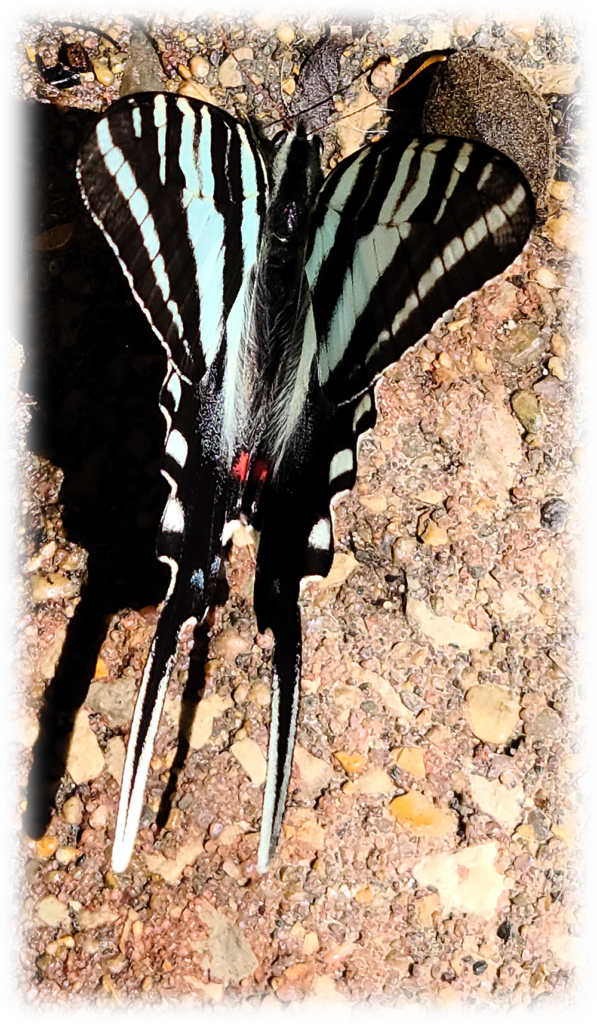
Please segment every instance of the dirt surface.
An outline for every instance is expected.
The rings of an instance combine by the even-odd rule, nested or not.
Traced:
[[[548,190],[547,217],[515,265],[439,322],[422,346],[389,369],[377,388],[378,426],[361,444],[357,486],[335,506],[336,557],[330,578],[306,584],[301,602],[304,640],[303,691],[291,791],[277,857],[263,878],[255,872],[268,733],[271,640],[257,633],[252,604],[254,551],[244,530],[234,536],[228,570],[229,598],[211,617],[204,670],[184,650],[175,668],[154,752],[138,841],[129,871],[115,876],[109,866],[124,753],[134,699],[166,586],[150,555],[163,496],[157,469],[160,440],[129,384],[144,378],[157,400],[161,366],[156,339],[123,342],[133,371],[115,348],[111,325],[96,348],[111,358],[100,374],[85,363],[84,287],[68,262],[69,246],[83,265],[92,228],[65,220],[68,205],[41,196],[30,234],[37,261],[27,296],[38,314],[23,384],[34,396],[34,454],[24,453],[17,542],[23,571],[15,711],[22,812],[30,830],[35,804],[39,835],[22,837],[22,989],[27,1005],[153,1003],[174,1000],[260,1004],[268,1008],[313,996],[319,1000],[551,1006],[573,997],[578,948],[576,855],[578,746],[574,697],[577,610],[571,583],[578,538],[573,492],[584,449],[573,407],[579,242],[579,185],[567,119],[579,65],[575,28],[542,20],[495,24],[441,17],[337,27],[347,39],[341,81],[372,68],[380,52],[393,58],[367,85],[375,96],[409,58],[425,49],[474,43],[514,63],[548,102],[557,122],[560,163]],[[300,62],[299,44],[320,38],[323,22],[278,19],[222,24],[228,42],[254,80],[238,79],[214,24],[153,22],[169,89],[209,88],[214,99],[274,117]],[[61,170],[72,175],[77,137],[68,107],[100,110],[117,96],[132,26],[125,17],[97,24],[120,43],[121,52],[87,29],[60,30],[40,21],[21,25],[16,96],[61,107]],[[45,84],[31,59],[36,51],[54,66],[62,34],[83,42],[96,67],[78,87],[59,92]],[[103,429],[128,402],[132,419],[101,436],[87,430],[95,412],[81,396],[95,391]],[[86,534],[81,525],[99,509],[105,525],[116,510],[118,527]],[[33,755],[47,767],[42,795],[27,784]],[[75,425],[74,439],[53,411],[52,387]],[[333,126],[326,135],[326,157],[339,158]],[[116,337],[126,315],[114,301]],[[132,561],[132,536],[148,538]],[[43,233],[63,228],[60,245]],[[94,384],[81,392],[83,369]],[[355,91],[340,100],[349,109]]]

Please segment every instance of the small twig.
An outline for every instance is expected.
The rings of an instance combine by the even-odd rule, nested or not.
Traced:
[[[55,21],[51,23],[54,27],[62,28],[65,27],[70,27],[93,33],[106,39],[118,50],[121,52],[122,48],[109,34],[102,30],[86,24],[82,23],[67,21]]]

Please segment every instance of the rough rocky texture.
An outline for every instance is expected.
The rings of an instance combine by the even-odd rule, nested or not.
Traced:
[[[105,429],[130,402],[132,424],[74,464],[63,449],[64,472],[39,454],[26,457],[16,546],[25,572],[17,660],[21,679],[14,698],[25,724],[16,737],[20,781],[25,787],[37,719],[51,676],[61,673],[60,646],[72,636],[102,566],[111,566],[115,594],[138,593],[137,598],[100,606],[101,637],[90,636],[70,686],[94,686],[80,717],[106,764],[78,782],[65,773],[44,836],[23,837],[21,981],[29,1005],[42,1010],[84,1002],[111,1008],[125,1002],[253,1000],[265,1009],[304,998],[436,1002],[440,1005],[559,1005],[578,957],[575,829],[584,819],[574,790],[579,764],[574,701],[576,612],[571,586],[571,566],[579,541],[573,501],[583,436],[570,408],[575,372],[578,182],[573,168],[548,188],[548,221],[512,268],[438,323],[422,345],[389,370],[378,386],[379,426],[362,442],[357,486],[336,506],[334,576],[303,588],[304,671],[297,756],[279,852],[266,876],[255,873],[263,790],[232,749],[267,751],[271,642],[257,633],[251,600],[254,552],[244,538],[233,546],[228,570],[229,600],[212,617],[203,696],[198,711],[188,644],[183,645],[158,733],[135,854],[128,871],[116,876],[109,867],[118,798],[118,757],[126,730],[113,716],[128,704],[98,701],[99,687],[138,685],[165,589],[164,576],[127,591],[121,584],[132,538],[146,530],[149,563],[155,529],[145,505],[128,513],[135,531],[109,537],[98,553],[91,547],[89,578],[81,600],[69,591],[31,595],[29,576],[85,582],[85,556],[73,513],[86,502],[108,510],[124,491],[138,497],[147,477],[162,502],[148,405],[134,405],[142,376],[154,379],[156,417],[161,364],[150,332],[145,351],[128,325],[125,288],[97,347],[111,356],[102,374],[91,374]],[[546,19],[504,24],[441,15],[402,22],[333,26],[349,40],[340,62],[343,87],[384,53],[399,67],[424,49],[474,42],[525,69],[538,86],[568,90],[578,68],[575,31]],[[250,24],[222,21],[232,50],[250,46],[254,58],[241,61],[252,80],[226,92],[218,73],[227,55],[220,33],[207,19],[181,24],[159,17],[152,23],[169,89],[183,90],[194,83],[181,70],[200,54],[206,87],[218,102],[276,120],[282,80],[300,60],[281,24],[315,44],[322,22],[260,16]],[[31,59],[36,51],[55,64],[61,31],[37,21],[20,28],[15,93],[61,106],[60,163],[73,168],[74,107],[101,108],[119,94],[131,25],[122,17],[101,24],[123,47],[122,53],[92,32],[69,30],[115,75],[112,85],[86,76],[79,87],[59,93],[43,83]],[[67,260],[68,248],[93,239],[81,222],[60,251],[40,249],[36,285],[45,296],[60,295],[58,340],[36,400],[43,411],[53,387],[85,440],[90,408],[82,390],[90,322],[82,320],[83,289]],[[506,729],[503,700],[483,704],[496,732],[480,734],[469,714],[478,692],[508,696]],[[43,205],[32,236],[73,220],[55,198]],[[522,391],[535,395],[540,415],[516,417],[511,398]],[[422,829],[417,807],[447,827]],[[338,103],[348,109],[362,89],[362,78]],[[326,158],[338,159],[333,128],[326,135]],[[66,393],[60,390],[68,365],[79,371]],[[116,476],[113,466],[124,450],[128,477]],[[135,365],[131,378],[123,359],[129,348]],[[426,627],[439,621],[450,626],[447,635]],[[109,348],[122,329],[122,354]]]

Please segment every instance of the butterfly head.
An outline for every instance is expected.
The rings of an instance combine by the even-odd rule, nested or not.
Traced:
[[[318,136],[308,137],[300,123],[295,132],[279,132],[274,141],[274,155],[270,172],[272,188],[271,215],[271,224],[274,234],[283,242],[302,236],[306,228],[311,210],[322,183],[321,157],[322,143]]]

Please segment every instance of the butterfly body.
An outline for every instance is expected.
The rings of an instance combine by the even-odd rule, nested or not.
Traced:
[[[334,556],[330,500],[355,483],[357,437],[376,422],[373,384],[383,369],[423,337],[442,313],[506,267],[523,247],[533,221],[533,202],[523,176],[511,162],[486,146],[440,137],[392,133],[343,161],[323,183],[319,142],[302,128],[277,138],[269,168],[250,129],[218,109],[174,95],[140,94],[116,103],[99,122],[81,153],[77,171],[84,200],[116,253],[136,297],[168,354],[167,374],[159,400],[168,426],[162,470],[171,488],[157,543],[158,556],[171,567],[171,582],[142,681],[129,742],[113,858],[116,870],[125,868],[133,847],[153,744],[168,683],[185,624],[202,620],[214,600],[230,523],[242,518],[259,531],[254,598],[259,631],[271,628],[274,638],[270,739],[259,860],[263,872],[274,854],[288,791],[298,711],[301,665],[300,580],[311,574],[327,575]]]

